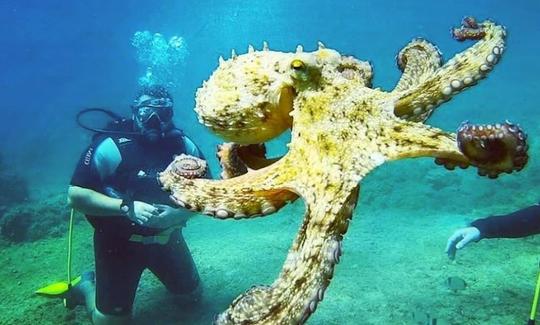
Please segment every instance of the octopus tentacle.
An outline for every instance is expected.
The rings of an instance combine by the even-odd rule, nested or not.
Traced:
[[[296,199],[297,195],[288,190],[285,185],[288,180],[287,176],[280,173],[281,168],[288,168],[282,164],[276,164],[264,169],[258,170],[245,175],[221,181],[204,179],[188,179],[176,173],[175,161],[173,162],[158,176],[164,190],[172,191],[170,198],[176,205],[221,219],[232,218],[244,218],[272,214],[289,202]]]
[[[482,176],[487,176],[490,178],[496,178],[500,174],[504,172],[509,173],[523,169],[528,160],[527,149],[528,151],[527,136],[519,126],[506,121],[504,124],[473,125],[465,121],[458,130],[457,141],[459,149],[468,157],[472,164],[478,166],[478,174]],[[443,164],[450,169],[455,165],[453,161],[445,158],[436,160],[437,164]]]
[[[478,24],[475,18],[470,16],[465,16],[462,21],[462,26],[457,28],[453,28],[451,32],[453,37],[458,41],[473,40],[479,40],[485,37],[485,32]]]
[[[354,189],[344,189],[332,198],[318,198],[328,204],[316,203],[306,199],[307,207],[304,222],[292,248],[289,253],[279,277],[271,286],[257,286],[253,287],[233,301],[229,308],[215,319],[215,324],[219,325],[240,324],[303,324],[315,311],[319,303],[324,297],[324,293],[332,278],[335,265],[339,263],[342,252],[342,236],[346,231],[355,206],[358,199],[358,186]]]
[[[260,169],[268,166],[279,160],[282,157],[270,159],[266,158],[266,149],[264,145],[265,144],[242,145],[234,143],[225,143],[218,145],[217,152],[217,157],[222,168],[222,172],[221,175],[222,179],[226,179],[242,175],[248,172],[249,169]]]
[[[434,108],[451,99],[451,97],[473,85],[481,79],[485,78],[499,60],[503,52],[506,33],[504,27],[488,21],[476,25],[466,22],[463,31],[475,30],[476,33],[460,32],[460,28],[452,33],[457,36],[458,40],[471,39],[480,39],[477,43],[465,51],[456,55],[443,66],[413,88],[404,91],[400,88],[393,91],[398,97],[394,110],[395,114],[400,117],[416,121],[423,121],[430,115]]]
[[[495,178],[502,172],[508,173],[521,170],[528,161],[526,135],[518,126],[507,122],[503,124],[487,125],[472,125],[466,122],[459,127],[457,135],[448,133],[439,129],[413,122],[403,122],[394,126],[390,135],[394,142],[390,142],[382,152],[384,156],[391,160],[413,157],[428,156],[436,157],[435,162],[440,165],[444,165],[447,169],[452,170],[457,166],[464,168],[471,166],[477,167],[479,175]]]
[[[437,47],[426,40],[419,38],[413,40],[400,51],[396,58],[397,65],[403,73],[394,91],[401,92],[410,90],[419,85],[432,75],[442,65],[442,57],[441,53]],[[405,111],[406,112],[398,111],[395,113],[399,116],[407,115],[412,116],[411,112]]]
[[[429,157],[444,158],[455,162],[464,168],[469,166],[471,163],[468,158],[461,153],[456,143],[456,136],[443,130],[416,122],[404,121],[395,121],[392,128],[388,128],[388,133],[385,142],[385,146],[380,146],[380,152],[388,160],[397,160],[406,158]]]

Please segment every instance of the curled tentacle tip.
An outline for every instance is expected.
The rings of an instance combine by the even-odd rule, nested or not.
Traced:
[[[462,25],[469,28],[475,28],[473,29],[479,28],[478,24],[475,17],[471,16],[465,16],[462,20]]]
[[[462,153],[469,159],[471,163],[479,168],[478,174],[482,176],[486,176],[490,178],[495,178],[502,173],[509,173],[520,170],[524,167],[528,160],[528,146],[526,141],[527,137],[525,133],[518,125],[514,124],[506,120],[503,124],[487,125],[463,125],[458,129],[457,138],[458,146]]]
[[[193,156],[182,154],[175,157],[173,162],[171,164],[171,171],[178,176],[191,179],[202,177],[206,174],[207,170],[207,165],[206,161]]]
[[[461,27],[451,29],[451,34],[453,38],[459,41],[472,40],[479,40],[484,38],[486,34],[483,28],[477,23],[475,18],[470,16],[463,18]]]

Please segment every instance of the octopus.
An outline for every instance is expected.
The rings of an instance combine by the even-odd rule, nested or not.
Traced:
[[[219,66],[197,91],[195,110],[201,122],[228,142],[220,146],[218,153],[223,169],[221,180],[187,178],[176,172],[175,163],[157,177],[176,205],[220,219],[252,218],[270,215],[300,197],[306,206],[303,222],[285,260],[279,275],[272,284],[253,286],[234,300],[227,309],[215,318],[215,324],[301,324],[306,322],[323,299],[343,250],[342,244],[359,197],[361,180],[371,171],[386,162],[407,158],[432,157],[436,163],[448,169],[475,167],[479,175],[491,178],[523,169],[528,160],[526,135],[519,126],[508,121],[495,124],[479,125],[464,121],[454,134],[424,123],[437,108],[459,93],[475,85],[489,74],[499,61],[505,49],[505,28],[491,21],[477,22],[473,17],[465,17],[461,27],[453,29],[452,36],[459,41],[475,40],[473,45],[444,63],[437,46],[424,39],[414,39],[397,54],[397,64],[402,74],[394,89],[388,92],[372,86],[373,69],[370,63],[342,54],[319,43],[317,51],[305,52],[301,46],[289,53],[270,50],[265,42],[261,50],[255,50],[250,44],[247,53],[219,59]],[[264,143],[290,129],[291,137],[287,152],[283,157],[267,158]]]

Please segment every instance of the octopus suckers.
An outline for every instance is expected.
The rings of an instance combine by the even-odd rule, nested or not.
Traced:
[[[317,302],[314,300],[312,300],[309,304],[309,309],[311,313],[314,313],[316,310],[317,306]]]
[[[442,94],[446,96],[448,96],[452,94],[452,87],[448,86],[445,86],[442,90]]]
[[[247,215],[242,212],[236,212],[233,217],[235,218],[233,219],[241,219],[247,217],[245,216]]]
[[[262,205],[261,210],[262,214],[265,215],[273,213],[277,210],[276,209],[271,203],[267,202],[266,202]]]
[[[491,69],[489,65],[485,64],[482,64],[479,68],[480,71],[482,72],[486,72],[490,70]]]
[[[462,85],[461,81],[460,81],[456,79],[451,81],[451,87],[455,89],[459,89],[463,86]]]
[[[463,81],[465,85],[469,85],[472,84],[473,80],[471,77],[465,77]]]
[[[217,210],[216,211],[215,216],[219,218],[226,218],[230,216],[231,214],[230,212],[224,209],[219,209]]]
[[[322,301],[324,297],[324,290],[323,288],[319,288],[317,292],[317,296],[320,302],[321,301]]]

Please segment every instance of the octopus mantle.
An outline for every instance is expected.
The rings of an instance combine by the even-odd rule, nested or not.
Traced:
[[[453,30],[453,37],[460,41],[475,40],[475,44],[444,63],[438,49],[426,40],[416,38],[403,48],[396,57],[402,76],[395,88],[389,92],[371,87],[372,68],[369,63],[339,53],[320,44],[316,52],[304,52],[300,45],[295,53],[271,52],[266,44],[260,52],[249,47],[248,53],[219,60],[219,67],[197,92],[196,109],[200,122],[230,142],[221,146],[218,155],[222,163],[224,180],[191,179],[178,172],[174,161],[160,177],[163,188],[172,192],[171,198],[177,205],[218,218],[249,218],[271,214],[299,196],[306,203],[304,221],[286,259],[279,277],[270,286],[255,286],[234,300],[228,309],[216,318],[216,324],[303,324],[315,311],[331,281],[335,265],[340,261],[342,241],[358,199],[360,182],[370,171],[387,161],[417,157],[434,157],[436,162],[449,168],[476,166],[480,175],[494,178],[501,174],[521,170],[527,162],[526,136],[518,126],[509,122],[491,125],[474,125],[464,122],[455,134],[424,124],[434,109],[487,76],[499,60],[505,48],[505,28],[489,21],[478,23],[468,16],[461,27]],[[290,128],[292,137],[288,153],[281,158],[266,159],[263,143],[279,135]]]

